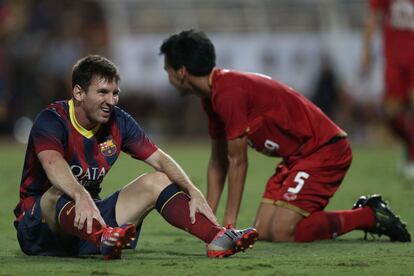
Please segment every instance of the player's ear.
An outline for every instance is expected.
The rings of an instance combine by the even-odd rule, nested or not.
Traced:
[[[179,68],[177,72],[178,74],[178,76],[181,82],[183,82],[187,76],[188,74],[188,72],[185,66],[183,66]]]
[[[73,87],[72,94],[74,99],[78,101],[81,101],[83,98],[84,92],[81,86],[80,85],[76,85]]]
[[[181,75],[184,77],[186,77],[188,73],[187,68],[184,66],[182,66],[179,70],[181,71]]]

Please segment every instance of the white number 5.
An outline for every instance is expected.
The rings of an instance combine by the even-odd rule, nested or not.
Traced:
[[[299,171],[295,177],[294,182],[297,183],[296,187],[293,188],[293,187],[288,188],[288,192],[297,194],[302,188],[305,182],[305,179],[308,179],[310,175],[308,173],[301,171],[300,172]]]

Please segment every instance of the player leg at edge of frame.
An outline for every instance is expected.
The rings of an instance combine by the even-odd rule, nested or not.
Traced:
[[[367,233],[374,234],[379,235],[377,236],[385,235],[389,237],[391,241],[407,242],[411,242],[411,236],[407,229],[406,224],[400,220],[400,217],[396,215],[390,208],[387,202],[384,201],[380,195],[376,194],[368,197],[362,195],[354,205],[352,209],[361,208],[368,206],[373,210],[375,214],[375,223],[374,227],[365,230],[365,240],[367,237]]]
[[[404,222],[392,211],[387,203],[378,195],[373,195],[368,197],[363,196],[358,199],[352,210],[320,211],[316,211],[306,215],[302,215],[297,212],[297,207],[288,205],[288,203],[279,201],[271,203],[263,200],[256,219],[256,227],[260,235],[259,239],[276,242],[311,242],[319,240],[327,240],[336,238],[353,230],[361,230],[372,234],[388,236],[392,242],[411,242],[411,236]]]

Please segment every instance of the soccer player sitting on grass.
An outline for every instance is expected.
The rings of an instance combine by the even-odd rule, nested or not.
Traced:
[[[260,207],[257,213],[255,226],[259,233],[259,239],[270,241],[286,241],[307,242],[334,238],[355,229],[360,229],[371,233],[387,235],[393,241],[409,242],[411,238],[406,226],[389,208],[380,196],[361,197],[354,206],[353,210],[324,212],[330,199],[339,187],[351,163],[352,154],[346,133],[337,126],[318,108],[303,96],[286,85],[263,75],[233,71],[215,68],[215,47],[204,33],[187,29],[164,40],[160,48],[170,83],[183,95],[193,94],[199,96],[209,120],[208,124],[212,147],[210,161],[208,167],[208,188],[207,201],[215,213],[227,176],[228,182],[228,196],[223,223],[235,225],[240,207],[248,164],[247,145],[271,157],[281,157],[282,161],[277,167],[274,175],[268,180]]]
[[[119,76],[118,70],[112,62],[101,56],[91,55],[78,61],[73,68],[72,77],[72,99],[52,103],[38,115],[32,128],[26,153],[20,190],[20,200],[14,212],[16,216],[15,225],[20,246],[23,252],[29,255],[74,256],[88,254],[102,254],[104,259],[120,259],[123,248],[135,248],[143,219],[154,208],[172,225],[189,232],[207,244],[207,256],[212,257],[222,257],[229,256],[252,246],[258,235],[254,228],[239,230],[217,226],[215,217],[201,192],[195,187],[182,169],[174,160],[155,145],[131,116],[117,106],[120,90],[118,86]],[[103,179],[117,159],[121,151],[152,166],[156,171],[138,177],[123,188],[103,200],[99,196]]]

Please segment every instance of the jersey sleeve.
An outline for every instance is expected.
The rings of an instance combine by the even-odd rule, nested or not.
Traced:
[[[224,126],[222,122],[216,113],[215,114],[212,108],[211,102],[208,100],[203,99],[202,101],[202,105],[204,110],[207,115],[208,119],[208,130],[210,138],[214,139],[218,139],[224,137],[225,137],[225,133]]]
[[[30,135],[30,139],[32,139],[34,147],[36,154],[46,150],[54,150],[60,152],[63,156],[65,147],[67,143],[67,130],[63,122],[60,117],[55,111],[51,110],[44,110],[39,114],[34,123],[32,127]]]
[[[232,140],[237,138],[245,134],[248,127],[247,107],[248,103],[248,96],[245,89],[238,87],[231,87],[230,90],[222,90],[215,100],[215,109],[219,116],[223,122],[227,140]]]
[[[369,6],[371,10],[376,11],[382,11],[386,10],[387,6],[389,1],[387,0],[370,0],[369,2]]]
[[[151,154],[155,152],[158,148],[155,144],[145,133],[138,123],[130,115],[123,111],[123,118],[122,131],[123,135],[122,150],[136,159],[143,160],[147,159]]]

